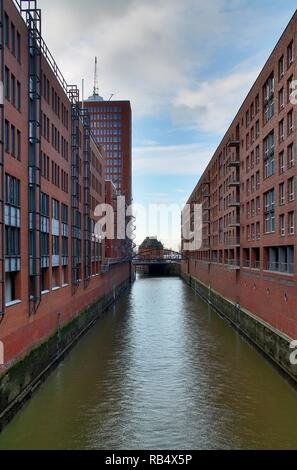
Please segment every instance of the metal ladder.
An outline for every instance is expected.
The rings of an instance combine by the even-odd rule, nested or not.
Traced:
[[[90,117],[87,109],[81,110],[83,122],[83,195],[84,217],[84,285],[85,289],[89,284],[91,273],[91,258],[92,254],[91,247],[91,231],[90,208],[90,157],[91,159],[90,150],[90,140],[91,136]]]
[[[79,103],[79,91],[76,85],[70,85],[68,88],[68,96],[71,103],[71,263],[72,293],[74,294],[79,286],[78,265],[78,252],[77,248],[78,238],[78,230],[80,230],[77,224],[79,207],[79,120],[80,116]]]
[[[21,0],[20,4],[21,8],[21,12],[25,15],[28,32],[28,48],[29,66],[28,89],[29,108],[28,137],[28,206],[29,210],[28,219],[29,245],[29,296],[30,314],[35,314],[41,299],[41,257],[40,234],[40,163],[41,141],[41,95],[40,91],[41,79],[41,48],[42,44],[41,29],[41,10],[37,8],[37,0]]]

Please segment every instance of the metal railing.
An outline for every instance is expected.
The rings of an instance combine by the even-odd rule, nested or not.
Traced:
[[[240,225],[240,217],[238,216],[232,216],[234,217],[230,217],[228,223],[229,226],[233,226]]]
[[[240,261],[237,259],[228,259],[227,258],[226,263],[229,268],[236,269],[240,269]]]
[[[239,175],[235,176],[232,176],[229,181],[228,184],[229,186],[236,185],[240,185],[240,179]]]
[[[227,239],[227,245],[230,246],[236,246],[240,245],[240,237],[231,237]]]
[[[239,196],[234,196],[236,197],[231,197],[228,202],[228,207],[237,206],[241,205],[240,204],[240,200]]]
[[[293,274],[294,272],[294,263],[274,262],[267,262],[266,265],[266,269],[267,271],[271,271],[283,273],[288,274]]]
[[[251,268],[254,269],[260,269],[260,264],[261,266],[260,260],[255,260],[251,262]]]

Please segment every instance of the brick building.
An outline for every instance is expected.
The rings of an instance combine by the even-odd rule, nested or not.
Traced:
[[[105,101],[99,94],[99,90],[95,83],[93,94],[84,103],[85,109],[89,112],[91,123],[92,132],[97,143],[105,148],[106,154],[105,177],[106,181],[108,201],[115,210],[115,224],[117,224],[117,216],[118,210],[116,201],[118,197],[123,197],[126,211],[132,203],[132,115],[130,101]],[[106,240],[107,248],[107,258],[111,259],[124,259],[127,255],[132,253],[134,245],[133,241],[134,233],[133,217],[128,214],[125,220],[125,224],[131,226],[130,235],[122,239]]]
[[[296,218],[296,134],[296,106],[291,103],[293,83],[297,76],[297,13],[295,13],[238,112],[188,201],[191,206],[191,220],[193,229],[194,203],[203,205],[202,249],[185,253],[190,259],[183,264],[183,272],[204,285],[209,286],[223,297],[239,305],[279,331],[293,338],[297,338],[297,295],[296,291],[297,271]]]
[[[157,258],[162,259],[164,256],[164,247],[162,243],[155,237],[146,237],[146,238],[139,247],[138,253],[138,257],[142,259],[153,259]]]
[[[0,51],[1,79],[3,86],[0,113],[1,117],[0,192],[0,340],[4,343],[6,368],[52,335],[89,306],[113,291],[129,278],[130,268],[129,262],[102,269],[105,258],[105,243],[93,233],[96,220],[94,210],[97,205],[105,202],[105,150],[92,133],[90,117],[85,109],[81,109],[78,88],[67,84],[41,36],[41,13],[35,1],[1,0],[0,5],[2,47]]]
[[[106,179],[112,181],[121,195],[125,196],[127,204],[130,205],[132,201],[132,119],[131,106],[129,101],[104,101],[103,98],[94,92],[94,95],[89,98],[84,104],[85,108],[89,111],[91,121],[91,125],[94,136],[98,144],[103,145],[106,151],[106,164],[105,173]]]

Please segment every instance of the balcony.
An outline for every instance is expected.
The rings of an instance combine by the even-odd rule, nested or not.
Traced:
[[[239,270],[240,268],[240,261],[235,259],[227,259],[226,264],[228,269],[233,270]]]
[[[239,247],[240,245],[240,237],[230,237],[232,238],[228,238],[227,242],[227,246],[232,247]]]
[[[260,269],[260,260],[255,260],[251,262],[251,269],[261,270]]]
[[[240,141],[238,140],[230,140],[227,145],[227,147],[232,148],[239,148],[240,146]]]
[[[231,177],[229,182],[228,184],[229,188],[232,187],[240,187],[240,180],[239,176],[234,176],[232,177]]]
[[[238,197],[234,197],[229,200],[228,206],[229,208],[234,207],[240,207],[240,200],[239,195]]]
[[[240,162],[239,158],[235,157],[231,157],[227,164],[227,165],[229,168],[234,167],[238,167],[240,166]]]
[[[294,263],[273,262],[272,262],[267,262],[266,267],[265,269],[268,271],[277,272],[285,274],[294,274]]]
[[[240,217],[238,216],[233,216],[235,217],[230,217],[228,224],[229,227],[240,227]]]

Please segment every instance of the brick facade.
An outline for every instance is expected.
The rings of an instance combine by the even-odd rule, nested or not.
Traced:
[[[297,269],[296,220],[296,106],[291,104],[290,95],[292,91],[291,80],[296,80],[297,54],[297,13],[295,13],[237,114],[188,201],[191,206],[191,219],[193,228],[194,203],[202,204],[203,212],[202,246],[200,250],[185,252],[189,259],[183,266],[184,272],[208,285],[225,297],[240,305],[290,337],[297,338],[297,305],[296,282]]]
[[[105,151],[103,146],[97,142],[92,132],[88,113],[81,109],[77,87],[68,86],[40,35],[40,13],[35,2],[31,2],[31,7],[37,8],[29,13],[20,9],[28,3],[9,0],[2,0],[1,9],[4,46],[1,53],[2,75],[5,96],[1,111],[2,135],[1,160],[0,255],[0,340],[4,343],[6,367],[27,354],[32,348],[44,341],[88,306],[123,283],[130,275],[130,263],[122,263],[107,270],[105,263],[105,242],[94,236],[95,217],[94,210],[97,205],[105,202]]]

